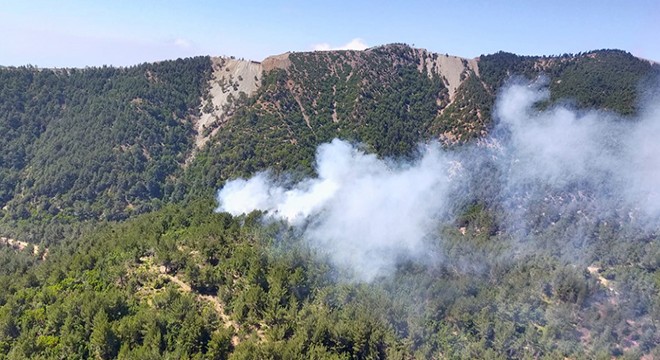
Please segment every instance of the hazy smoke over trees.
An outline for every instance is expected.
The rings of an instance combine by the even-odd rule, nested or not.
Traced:
[[[438,227],[450,220],[465,203],[486,198],[502,211],[498,219],[500,228],[511,233],[516,228],[526,234],[529,226],[538,226],[539,221],[552,224],[567,213],[579,214],[575,221],[593,222],[618,212],[627,214],[627,220],[646,226],[655,226],[660,210],[660,142],[660,107],[650,106],[637,118],[622,118],[609,112],[577,110],[565,105],[556,105],[544,108],[550,95],[541,82],[515,83],[505,88],[497,99],[495,114],[496,124],[489,138],[456,149],[444,150],[435,142],[420,146],[417,160],[409,162],[378,158],[338,139],[318,147],[316,157],[316,176],[288,187],[275,182],[265,173],[259,173],[249,180],[241,179],[230,181],[218,192],[218,210],[236,215],[262,209],[271,217],[287,220],[291,225],[300,227],[311,244],[327,252],[336,264],[354,271],[356,279],[368,281],[381,274],[386,274],[401,257],[422,259],[429,250],[427,240],[443,242]],[[566,235],[574,242],[583,235],[579,231]],[[534,225],[528,225],[530,217],[538,219]]]
[[[303,181],[287,189],[272,183],[264,172],[248,180],[239,179],[230,182],[218,193],[219,209],[236,215],[257,209],[267,211],[270,216],[287,220],[294,225],[306,225],[305,234],[315,245],[327,250],[338,264],[347,265],[356,270],[359,278],[368,280],[392,265],[401,254],[413,254],[421,248],[424,237],[430,232],[438,215],[444,211],[446,194],[450,186],[450,167],[449,160],[436,144],[425,146],[419,160],[409,164],[395,163],[382,160],[371,154],[367,154],[340,140],[334,140],[330,143],[319,146],[316,157],[318,177]]]

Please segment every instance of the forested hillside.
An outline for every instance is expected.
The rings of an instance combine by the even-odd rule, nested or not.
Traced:
[[[194,190],[209,192],[230,176],[246,175],[268,168],[275,171],[289,170],[299,175],[311,173],[315,147],[336,137],[363,143],[373,151],[385,156],[410,154],[419,141],[431,137],[427,129],[430,122],[436,115],[442,104],[447,102],[447,91],[440,79],[418,71],[414,49],[402,46],[390,46],[363,52],[347,51],[324,53],[296,53],[288,55],[292,65],[285,69],[278,68],[267,73],[259,91],[245,102],[208,147],[198,155],[186,175]]]
[[[353,51],[294,53],[288,56],[291,64],[284,69],[276,68],[264,77],[263,85],[253,97],[243,99],[244,103],[215,139],[197,158],[187,175],[193,190],[207,191],[216,188],[229,177],[245,176],[264,169],[310,173],[315,147],[336,137],[361,143],[380,156],[409,156],[421,141],[438,138],[448,145],[466,142],[486,135],[492,127],[492,108],[500,88],[512,77],[534,79],[540,76],[547,78],[553,102],[573,101],[577,107],[607,108],[624,115],[636,113],[644,83],[654,81],[657,72],[648,61],[638,59],[624,52],[607,50],[559,57],[527,57],[504,53],[482,56],[479,60],[479,76],[468,65],[461,72],[462,82],[451,100],[445,81],[441,76],[425,67],[428,62],[444,55],[421,52],[404,45],[394,44],[359,52]]]
[[[29,67],[0,69],[0,157],[0,204],[4,218],[12,222],[29,219],[30,223],[56,223],[97,219],[117,220],[152,209],[167,197],[168,178],[181,170],[181,166],[192,149],[193,119],[197,115],[199,102],[205,91],[210,69],[209,58],[199,58],[140,65],[128,68],[40,69]]]
[[[208,98],[209,81],[226,81],[212,78],[211,60],[203,57],[123,68],[41,69],[30,67],[0,69],[2,93],[0,187],[0,202],[4,218],[13,222],[23,219],[51,223],[96,219],[118,220],[156,208],[163,202],[177,201],[191,193],[208,195],[228,178],[265,169],[310,173],[315,147],[336,137],[361,143],[380,156],[410,156],[420,141],[438,138],[451,145],[486,135],[492,124],[492,107],[499,89],[510,76],[547,77],[553,101],[573,101],[577,106],[611,109],[627,116],[636,112],[643,80],[651,82],[652,64],[620,51],[601,51],[556,57],[526,57],[505,53],[482,56],[478,62],[478,75],[465,59],[459,70],[461,82],[453,94],[439,64],[444,56],[396,44],[365,50],[286,54],[288,65],[269,67],[257,92],[232,98],[231,111],[202,109],[202,100]],[[185,163],[194,148],[195,122],[202,111],[219,112],[227,120],[186,169]]]
[[[264,60],[260,83],[252,93],[238,92],[238,81],[257,81],[222,76],[229,70],[208,57],[144,64],[128,68],[40,69],[34,67],[0,68],[0,316],[0,359],[45,358],[347,359],[540,358],[660,358],[660,243],[655,220],[642,223],[642,204],[600,203],[603,183],[589,178],[539,185],[525,177],[511,186],[506,179],[520,160],[498,151],[516,134],[502,128],[497,99],[510,84],[531,81],[549,92],[532,107],[551,120],[555,104],[577,116],[595,108],[620,129],[636,124],[659,73],[657,66],[616,49],[558,56],[520,56],[502,52],[469,60],[395,44],[358,51],[288,53]],[[309,241],[306,232],[323,214],[301,226],[260,211],[234,216],[216,211],[215,193],[230,180],[264,171],[279,184],[289,185],[318,175],[317,147],[338,137],[389,165],[392,173],[413,167],[420,155],[419,145],[436,140],[447,153],[462,154],[457,169],[472,167],[451,196],[452,205],[424,236],[424,261],[401,255],[390,272],[362,282],[349,277],[326,250]],[[195,149],[196,123],[203,116],[218,120],[204,129],[208,142]],[[220,82],[226,106],[214,108],[210,90]],[[4,237],[40,244],[39,248],[19,246]],[[616,137],[603,137],[603,142],[623,149]]]
[[[5,358],[43,357],[48,358],[195,358],[230,359],[387,358],[606,358],[623,355],[634,359],[648,352],[658,356],[658,239],[634,235],[634,229],[617,229],[600,224],[596,243],[581,250],[608,270],[596,267],[592,273],[556,257],[565,245],[555,241],[557,228],[546,227],[541,236],[534,236],[540,248],[522,257],[511,257],[506,234],[495,235],[496,215],[480,204],[466,208],[461,217],[441,230],[443,242],[433,247],[442,250],[443,261],[435,266],[404,262],[394,275],[368,283],[337,282],[336,269],[292,231],[275,224],[262,226],[259,213],[237,218],[212,212],[212,202],[198,202],[185,206],[171,206],[120,224],[102,226],[78,239],[51,249],[43,262],[27,252],[3,248],[2,287],[0,298],[0,345]],[[477,268],[465,265],[477,261]]]

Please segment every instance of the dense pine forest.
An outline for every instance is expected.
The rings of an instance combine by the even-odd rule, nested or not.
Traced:
[[[476,171],[463,181],[470,195],[460,198],[424,239],[429,259],[401,258],[390,272],[364,282],[349,278],[327,252],[309,242],[302,228],[258,210],[237,216],[217,211],[216,192],[233,178],[248,178],[263,170],[286,185],[317,175],[315,156],[318,146],[339,137],[386,162],[415,162],[420,145],[434,140],[447,152],[488,151],[490,138],[507,139],[498,126],[498,96],[512,83],[538,82],[550,94],[533,105],[536,112],[562,105],[578,114],[594,109],[617,119],[617,127],[635,123],[658,80],[659,67],[617,49],[539,57],[500,53],[459,61],[460,84],[453,84],[439,68],[450,57],[396,44],[363,50],[287,54],[287,62],[264,70],[257,91],[240,94],[226,109],[207,107],[211,85],[223,75],[208,56],[120,68],[42,69],[34,67],[0,68],[0,346],[0,358],[245,359],[395,359],[493,358],[560,359],[660,358],[660,244],[657,221],[643,224],[630,219],[638,215],[622,205],[601,216],[595,199],[599,184],[577,182],[544,189],[540,196],[531,182],[504,193],[501,177],[509,170],[487,160],[474,160]],[[207,144],[197,149],[195,121],[204,113],[223,112]],[[516,209],[516,224],[511,225],[511,209]]]

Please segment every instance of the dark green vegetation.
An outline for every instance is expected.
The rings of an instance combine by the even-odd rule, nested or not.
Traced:
[[[542,74],[548,77],[552,101],[563,100],[570,100],[580,107],[610,109],[624,115],[630,115],[635,113],[639,104],[640,94],[644,87],[657,86],[657,66],[654,71],[648,62],[637,58],[626,52],[615,50],[603,50],[573,55],[566,54],[558,57],[542,57],[520,56],[502,52],[491,55],[481,55],[480,62],[481,77],[489,89],[497,89],[512,75],[524,76],[530,79]],[[655,73],[651,77],[648,73]]]
[[[291,66],[266,72],[262,86],[254,96],[238,98],[235,113],[187,167],[182,165],[193,147],[192,117],[196,116],[211,71],[208,57],[121,68],[72,70],[0,69],[0,201],[2,234],[49,245],[45,259],[3,245],[0,252],[0,358],[174,358],[257,359],[562,358],[659,357],[660,281],[660,244],[656,234],[629,227],[623,221],[579,223],[574,214],[553,214],[553,224],[538,214],[548,212],[541,200],[531,204],[528,221],[533,226],[523,245],[499,228],[503,211],[486,198],[461,204],[457,218],[437,229],[443,241],[430,245],[440,261],[432,264],[402,263],[394,275],[365,285],[337,282],[337,271],[284,224],[262,225],[260,213],[236,218],[213,212],[212,194],[226,179],[267,169],[296,177],[312,174],[315,146],[336,137],[362,142],[368,150],[383,156],[410,157],[418,142],[443,135],[448,144],[470,141],[489,132],[495,95],[511,75],[533,78],[543,73],[548,79],[553,101],[573,101],[576,107],[604,107],[626,115],[636,113],[642,83],[658,73],[649,63],[615,50],[556,57],[523,57],[505,53],[481,56],[478,74],[468,69],[452,103],[440,77],[419,70],[421,53],[404,45],[392,45],[363,52],[291,53]],[[584,244],[563,243],[561,239],[578,232],[586,235]],[[238,324],[235,328],[224,319],[225,312]]]
[[[363,143],[372,151],[384,156],[411,154],[421,139],[429,138],[428,127],[446,100],[446,89],[437,76],[430,78],[418,70],[414,50],[404,46],[390,46],[367,52],[344,51],[323,53],[296,53],[289,55],[292,64],[288,71],[276,69],[265,75],[261,89],[241,107],[208,148],[201,152],[191,166],[188,176],[192,188],[209,195],[225,180],[233,176],[246,176],[267,168],[277,172],[290,171],[297,175],[312,173],[314,153],[318,145],[336,137]]]
[[[286,171],[309,174],[312,170],[315,147],[336,137],[365,144],[368,150],[383,156],[409,156],[420,141],[441,138],[450,144],[464,142],[486,135],[492,124],[491,112],[499,90],[512,75],[534,80],[538,76],[548,77],[553,101],[574,101],[578,107],[608,108],[625,115],[634,114],[637,110],[642,83],[656,78],[658,70],[648,62],[619,51],[608,50],[560,57],[525,57],[504,53],[482,56],[479,61],[479,77],[470,69],[465,70],[454,101],[450,103],[447,89],[438,75],[426,76],[426,69],[417,70],[422,59],[443,55],[429,54],[421,55],[413,49],[403,45],[391,45],[363,52],[345,51],[322,53],[295,53],[290,55],[291,65],[288,70],[276,69],[266,75],[262,87],[254,97],[249,98],[207,148],[199,154],[187,175],[189,188],[209,194],[230,177],[246,176],[267,168],[277,172]]]
[[[481,204],[469,206],[458,220],[442,229],[444,242],[434,245],[443,261],[436,265],[402,264],[394,276],[366,284],[348,284],[332,281],[334,270],[291,232],[277,224],[261,225],[258,212],[241,218],[212,213],[212,202],[194,202],[187,206],[169,206],[121,224],[104,225],[81,238],[51,249],[46,261],[39,262],[25,252],[3,249],[0,301],[0,346],[8,358],[38,357],[55,358],[198,358],[231,359],[388,358],[394,359],[421,358],[608,358],[621,353],[632,358],[651,351],[657,356],[660,272],[658,238],[643,238],[603,224],[597,225],[593,246],[585,247],[607,271],[599,275],[554,257],[566,245],[553,242],[557,235],[555,227],[538,228],[545,233],[534,237],[540,248],[533,254],[513,258],[505,234],[488,235],[496,216]],[[240,327],[235,330],[225,325],[222,314],[213,307],[213,301],[195,294],[214,295]],[[192,287],[192,292],[185,292],[171,280],[174,276]],[[598,284],[600,278],[610,279],[616,293]],[[233,335],[241,341],[230,345]],[[169,274],[159,274],[160,265]]]
[[[93,219],[118,220],[157,207],[171,192],[166,178],[181,171],[181,165],[192,149],[192,121],[210,73],[210,59],[199,58],[140,65],[128,68],[99,68],[60,70],[38,69],[29,67],[0,69],[0,202],[5,220],[16,221],[27,219],[31,222],[56,223]]]

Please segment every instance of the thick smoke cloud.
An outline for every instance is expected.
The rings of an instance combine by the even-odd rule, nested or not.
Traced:
[[[312,245],[326,251],[337,264],[355,273],[355,279],[368,281],[391,270],[402,257],[421,257],[430,250],[428,239],[438,240],[441,222],[447,223],[454,210],[471,201],[488,199],[503,210],[500,227],[511,234],[535,217],[534,227],[545,221],[554,225],[556,218],[572,212],[581,216],[570,219],[578,224],[570,229],[589,228],[581,222],[593,222],[618,211],[630,214],[629,218],[656,227],[660,211],[660,107],[651,105],[637,118],[623,118],[609,112],[594,110],[576,110],[562,104],[539,110],[538,104],[547,100],[550,94],[541,82],[515,83],[505,88],[498,97],[494,113],[496,124],[490,137],[459,149],[444,150],[434,143],[421,146],[419,159],[409,163],[383,160],[364,152],[341,140],[335,140],[318,148],[316,158],[317,177],[308,179],[292,186],[279,185],[263,172],[248,180],[240,179],[229,181],[218,193],[219,210],[236,215],[262,209],[270,216],[300,227]],[[564,240],[579,243],[582,235],[579,230],[571,230]]]
[[[535,108],[535,104],[548,99],[549,94],[540,83],[512,85],[505,90],[498,99],[496,111],[498,141],[502,144],[498,167],[502,170],[505,186],[504,197],[511,197],[512,193],[522,188],[543,193],[560,190],[582,196],[588,196],[601,214],[607,213],[609,208],[627,208],[638,213],[652,225],[660,216],[660,202],[658,196],[660,184],[660,108],[652,100],[638,118],[625,118],[609,112],[594,110],[577,110],[560,105],[542,111]]]
[[[286,189],[273,183],[266,173],[261,173],[249,180],[239,179],[230,182],[218,192],[219,210],[236,215],[256,210],[267,211],[270,216],[286,220],[294,225],[305,225],[305,235],[314,245],[326,250],[336,263],[354,271],[356,279],[369,280],[391,268],[402,255],[415,256],[423,247],[423,240],[430,232],[438,215],[445,211],[446,196],[449,189],[451,164],[437,144],[430,144],[421,149],[422,154],[419,160],[410,164],[396,164],[382,160],[371,154],[366,154],[344,141],[335,140],[319,147],[316,156],[316,169],[319,177],[306,180]]]
[[[626,198],[634,204],[637,204],[652,221],[660,220],[660,99],[655,99],[647,108],[640,121],[631,131],[626,149],[628,158],[623,167],[624,183]]]
[[[534,180],[558,187],[579,178],[588,178],[613,168],[613,158],[602,152],[605,148],[604,141],[611,136],[614,125],[606,114],[594,112],[580,114],[561,106],[544,111],[534,110],[534,104],[549,98],[549,92],[535,84],[531,86],[517,85],[511,86],[502,94],[496,110],[496,116],[499,121],[499,128],[509,132],[509,137],[504,140],[504,149],[514,162],[511,166],[507,181],[515,185],[519,182]],[[505,167],[510,164],[500,164]]]

